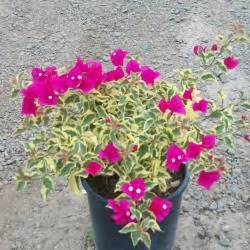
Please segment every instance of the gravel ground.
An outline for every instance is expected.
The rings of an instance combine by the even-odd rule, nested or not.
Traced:
[[[0,202],[0,250],[70,249],[75,250],[92,249],[89,231],[91,228],[86,197],[80,199],[68,191],[63,181],[59,184],[55,193],[50,196],[47,203],[43,203],[38,194],[38,185],[30,186],[24,194],[17,193],[12,178],[17,166],[21,165],[25,157],[21,144],[23,137],[11,137],[13,130],[20,120],[19,109],[20,101],[9,100],[9,78],[20,69],[29,69],[35,65],[54,65],[61,66],[73,61],[76,55],[81,55],[85,58],[93,57],[107,61],[107,53],[118,46],[140,56],[142,61],[160,70],[163,77],[171,77],[174,73],[174,69],[191,64],[192,45],[199,41],[205,42],[212,34],[229,29],[232,22],[239,21],[244,23],[249,30],[249,12],[250,2],[246,0],[179,0],[175,1],[167,0],[94,0],[90,1],[74,0],[1,0],[0,5],[0,62],[1,66],[0,77]],[[192,182],[185,194],[178,229],[175,250],[219,250],[223,249],[244,250],[249,249],[249,226],[250,222],[249,203],[249,187],[250,181],[249,161],[249,145],[238,137],[235,155],[222,151],[228,158],[229,174],[210,192],[203,192]],[[248,84],[250,59],[249,47],[244,46],[237,55],[243,59],[238,70],[228,75],[224,86],[231,98],[235,98],[233,94],[236,87],[250,93]],[[203,87],[212,93],[214,86]]]

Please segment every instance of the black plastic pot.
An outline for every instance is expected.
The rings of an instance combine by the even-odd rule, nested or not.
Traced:
[[[133,247],[132,242],[129,235],[120,234],[118,231],[122,228],[117,226],[111,218],[112,213],[111,209],[106,208],[107,202],[106,200],[95,192],[93,190],[89,185],[86,180],[82,179],[82,184],[86,191],[88,196],[89,205],[91,217],[95,235],[95,239],[97,250],[148,250],[141,242],[135,247]],[[151,250],[171,250],[174,245],[176,231],[182,197],[183,192],[186,188],[188,184],[189,180],[189,175],[186,170],[184,174],[184,179],[178,189],[167,198],[172,201],[173,207],[171,212],[166,219],[159,224],[163,232],[151,233],[152,243]]]

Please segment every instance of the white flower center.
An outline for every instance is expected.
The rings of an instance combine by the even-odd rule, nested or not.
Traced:
[[[165,211],[167,209],[167,205],[165,204],[164,203],[162,207]]]
[[[83,78],[81,77],[83,76],[79,75],[76,77],[80,80]]]
[[[40,78],[42,75],[41,71],[38,75]]]
[[[75,80],[75,77],[73,76],[70,78],[73,80]]]
[[[175,158],[172,158],[171,162],[172,160],[172,163],[175,163],[176,159],[175,161]]]
[[[128,190],[131,192],[134,190],[133,186],[129,186]]]
[[[130,216],[130,212],[128,210],[126,213],[127,218],[128,217]]]
[[[134,217],[136,216],[132,215],[130,216],[131,220],[134,220],[136,218]]]
[[[116,54],[116,52],[114,52],[113,55],[114,57]]]
[[[50,99],[54,98],[52,96],[48,96],[48,99],[52,100]]]
[[[182,158],[181,154],[180,156],[179,154],[177,158],[180,160]]]
[[[137,188],[136,191],[137,194],[140,194],[141,193],[141,189],[139,188]]]

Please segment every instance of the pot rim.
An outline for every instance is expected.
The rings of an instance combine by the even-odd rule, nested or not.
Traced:
[[[185,167],[184,178],[181,184],[174,193],[172,193],[168,196],[164,198],[172,200],[176,197],[182,194],[183,192],[186,188],[188,184],[190,176],[188,171]],[[86,191],[88,193],[92,194],[96,199],[100,201],[104,204],[107,205],[107,200],[93,190],[91,187],[83,177],[80,177],[82,185]]]

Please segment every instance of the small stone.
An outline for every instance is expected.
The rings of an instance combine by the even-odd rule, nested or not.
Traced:
[[[222,231],[219,236],[219,241],[220,245],[227,247],[231,246],[231,242],[230,241],[225,235]]]
[[[183,213],[184,211],[185,213],[190,211],[191,209],[192,208],[188,205],[186,204],[182,206]]]
[[[247,213],[245,217],[247,221],[250,221],[250,213]]]
[[[217,209],[217,204],[214,200],[210,205],[209,209],[213,211]]]
[[[115,37],[120,37],[121,36],[121,32],[113,32],[112,36]]]
[[[233,169],[232,172],[232,177],[235,178],[239,177],[241,174],[241,169],[235,168],[237,169]]]
[[[223,201],[219,200],[217,203],[217,212],[221,212],[224,211],[224,205]]]
[[[225,232],[229,232],[230,229],[229,225],[226,224],[222,226],[222,231]]]
[[[205,239],[206,237],[206,232],[204,228],[200,228],[200,230],[198,232],[198,237],[201,239]]]
[[[241,191],[240,190],[238,186],[236,185],[232,185],[230,189],[232,193],[237,194]]]

